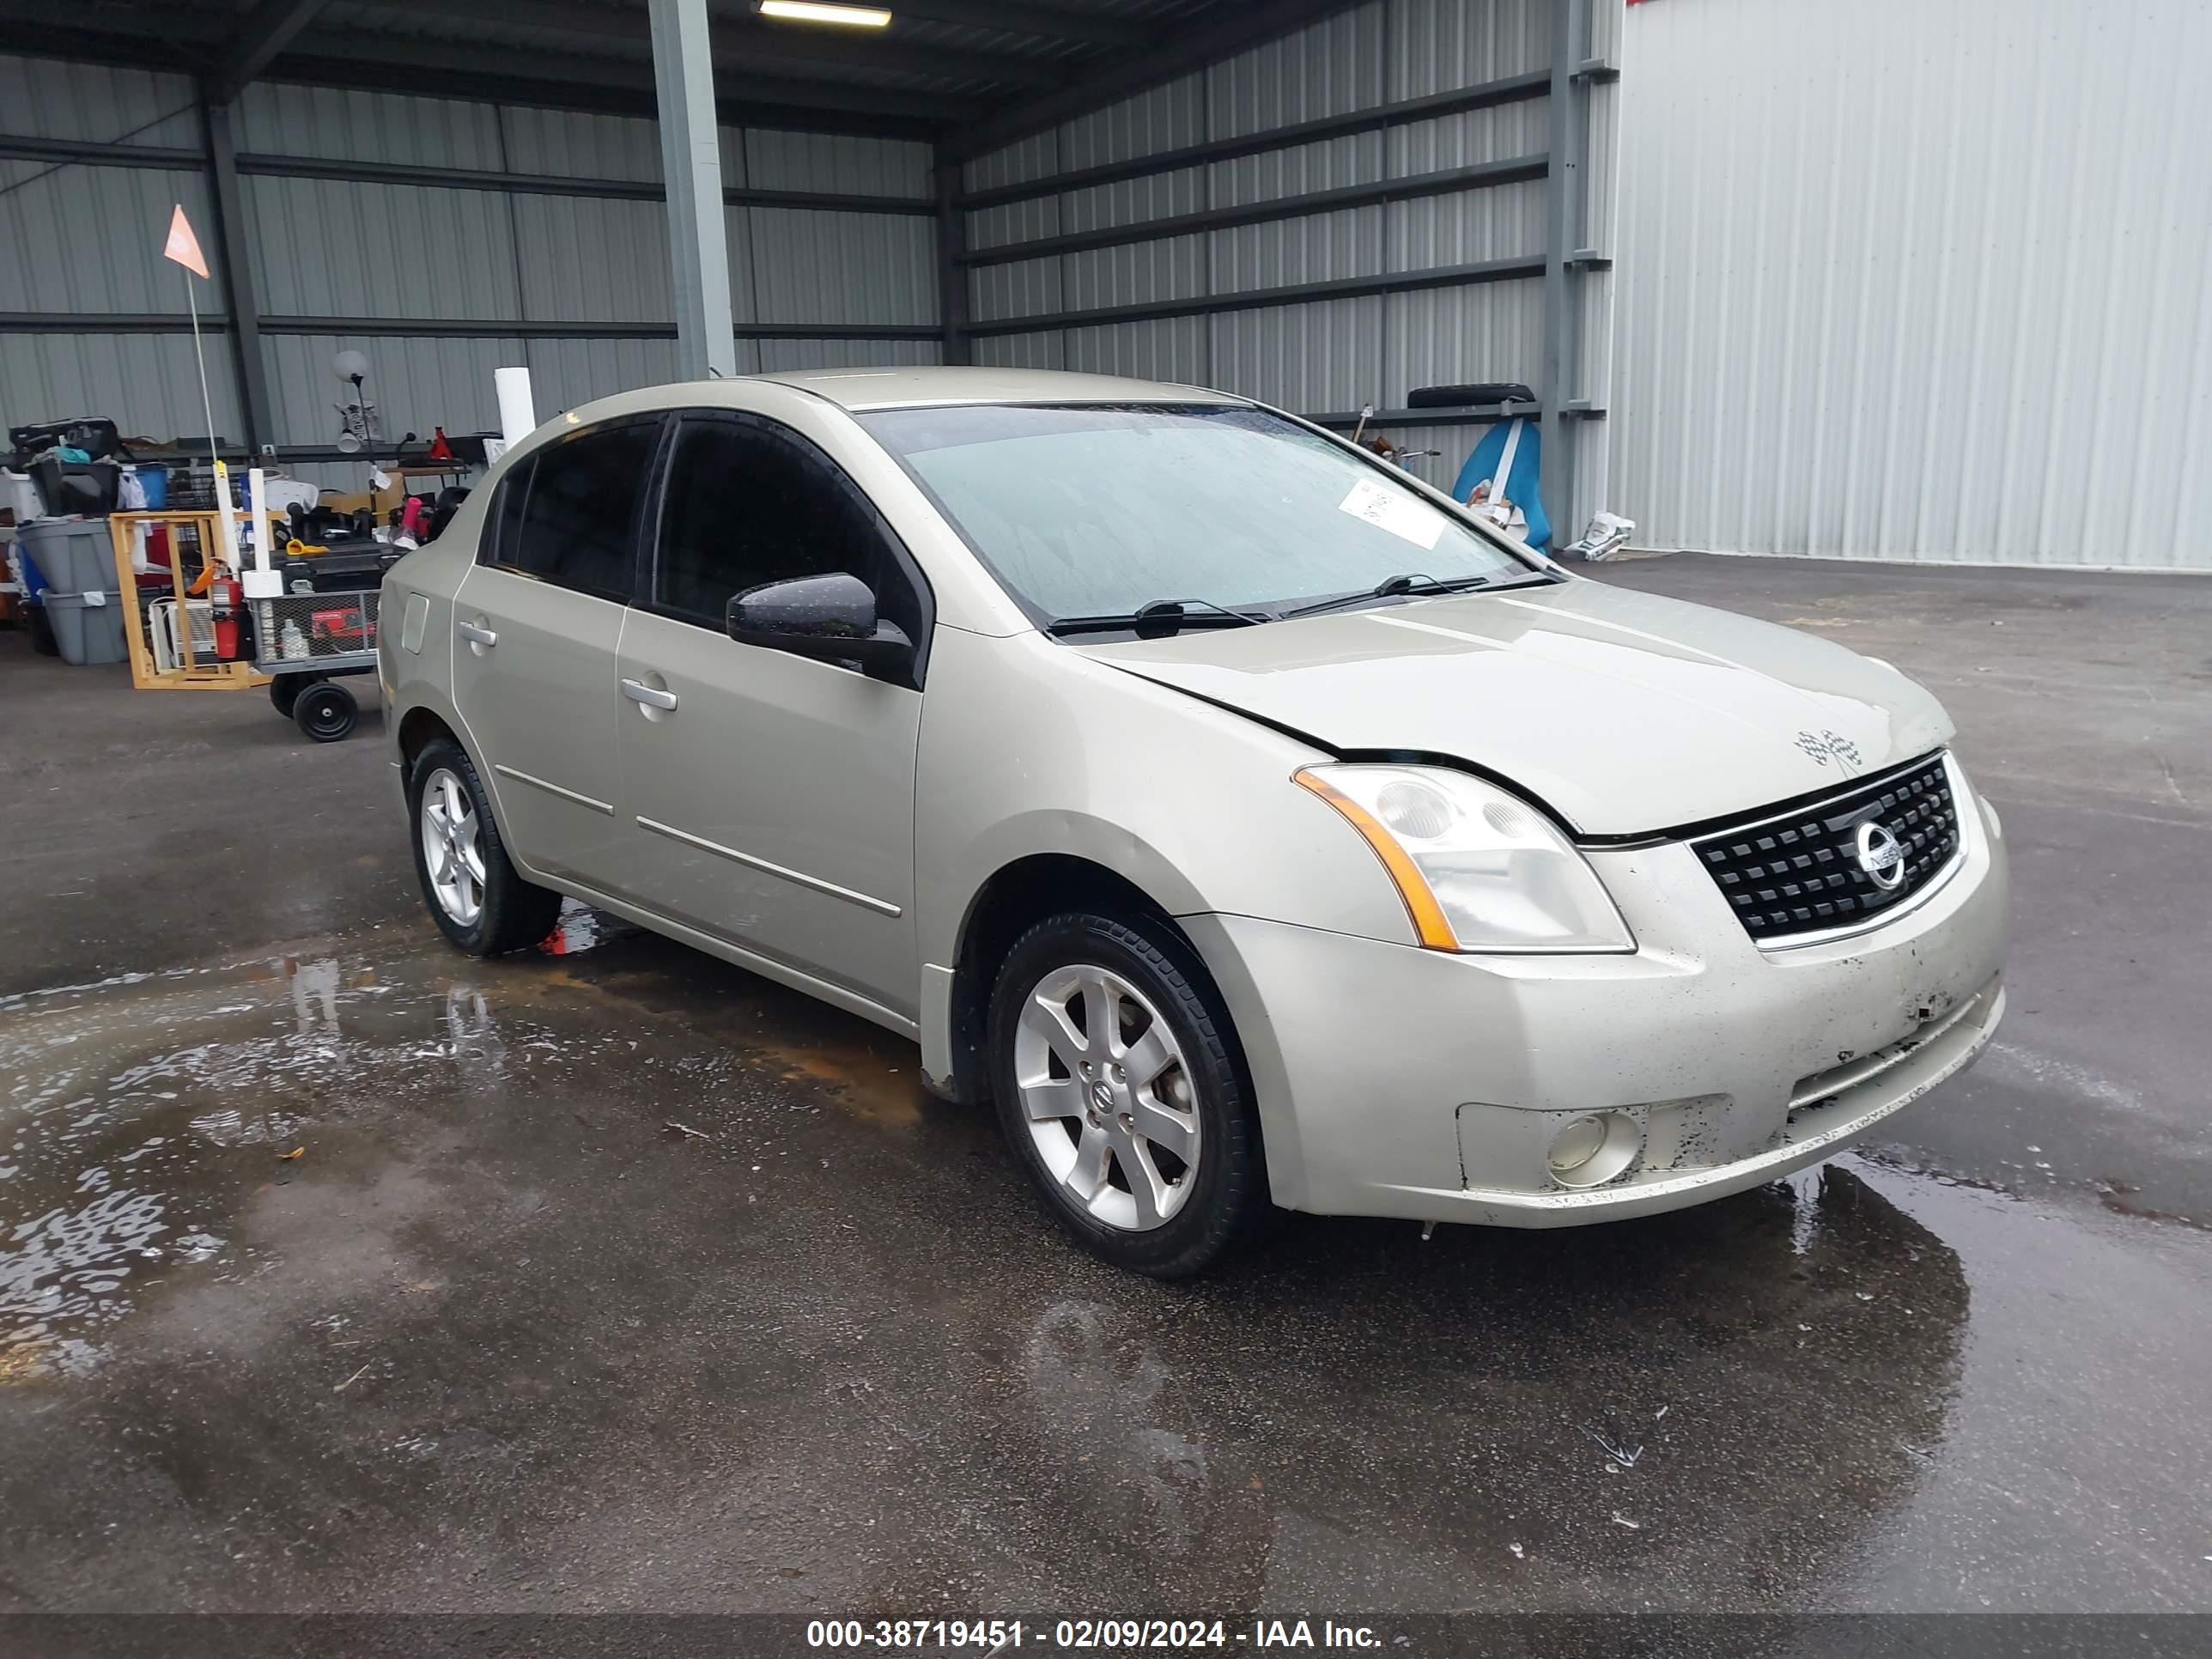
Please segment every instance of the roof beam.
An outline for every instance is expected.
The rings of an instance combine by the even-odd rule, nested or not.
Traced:
[[[406,70],[408,90],[440,95],[647,115],[654,113],[654,82],[650,62],[611,57],[502,49],[494,58],[495,68],[459,58],[452,45],[360,32],[319,31],[313,54],[293,52],[278,57],[266,77],[319,84],[392,88],[391,69]],[[975,103],[921,94],[828,82],[732,74],[717,69],[716,83],[722,120],[793,125],[834,131],[922,136],[977,113]]]
[[[1020,86],[1048,87],[1059,84],[1060,73],[1053,64],[1021,58],[906,44],[894,32],[889,38],[824,32],[762,21],[750,14],[722,13],[712,23],[716,71],[742,71],[779,64],[999,82]],[[543,30],[643,46],[648,43],[647,15],[641,9],[583,0],[473,0],[464,12],[457,12],[452,0],[380,0],[391,9],[426,15]]]
[[[1194,27],[1176,24],[1150,46],[1107,58],[1087,60],[1055,89],[1006,107],[959,133],[954,150],[963,159],[970,158],[1195,71],[1271,40],[1286,35],[1370,0],[1249,0],[1224,12],[1205,14]]]
[[[215,102],[228,104],[247,85],[256,79],[323,9],[328,0],[260,0],[217,56],[216,68],[210,78],[210,90]]]

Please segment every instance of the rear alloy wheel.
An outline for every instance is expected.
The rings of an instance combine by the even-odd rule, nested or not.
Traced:
[[[419,879],[434,919],[450,942],[471,955],[488,957],[539,944],[552,931],[562,902],[560,894],[528,882],[514,869],[505,851],[473,764],[453,740],[441,737],[425,746],[411,766],[409,786],[413,847]]]
[[[1188,947],[1164,923],[1071,914],[1039,923],[1012,948],[993,1002],[990,1045],[994,1091],[1007,1138],[1056,1217],[1085,1248],[1113,1264],[1165,1279],[1200,1272],[1239,1240],[1267,1207],[1259,1132],[1224,1012]]]

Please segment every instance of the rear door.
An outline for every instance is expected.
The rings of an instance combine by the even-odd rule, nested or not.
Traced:
[[[605,890],[623,890],[619,798],[617,653],[635,579],[641,520],[665,421],[657,416],[597,426],[562,438],[507,475],[494,505],[479,562],[464,578],[454,603],[453,695],[486,787],[495,795],[509,848],[527,869]]]
[[[742,413],[687,415],[674,438],[650,576],[622,636],[621,785],[636,866],[655,909],[912,1018],[918,999],[912,902],[914,786],[921,698],[919,672],[893,679],[731,640],[725,623],[730,597],[758,583],[843,571],[868,582],[883,614],[927,649],[931,608],[927,584],[869,499],[818,446],[779,422]]]

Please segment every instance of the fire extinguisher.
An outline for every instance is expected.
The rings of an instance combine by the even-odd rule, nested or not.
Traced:
[[[240,658],[240,616],[243,604],[242,585],[235,577],[226,575],[213,580],[209,587],[216,654],[218,660],[234,661]]]

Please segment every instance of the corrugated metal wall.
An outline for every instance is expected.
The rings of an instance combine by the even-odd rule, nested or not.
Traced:
[[[2212,569],[2212,181],[2202,91],[2212,76],[2212,14],[2193,0],[1948,0],[1936,7],[1906,0],[1656,0],[1626,14],[1620,132],[1620,259],[1609,492],[1651,546],[1861,558]]]
[[[278,445],[328,446],[339,428],[331,356],[350,347],[371,358],[368,387],[386,435],[495,428],[491,371],[503,363],[530,365],[541,414],[674,376],[673,312],[664,209],[659,200],[285,175],[286,158],[657,185],[659,137],[650,119],[264,83],[248,88],[234,114],[247,240]],[[172,204],[180,200],[212,252],[215,226],[205,172],[191,169],[0,160],[0,312],[83,315],[81,331],[0,331],[0,423],[89,413],[111,415],[133,434],[198,434],[205,426],[188,333],[102,327],[101,314],[182,315],[183,274],[159,255]],[[735,322],[745,325],[934,327],[939,320],[933,221],[926,215],[750,204],[726,208]],[[0,56],[0,134],[196,149],[202,141],[191,82],[179,76]],[[726,185],[931,201],[930,148],[910,141],[751,129],[723,131]],[[939,361],[937,340],[832,337],[741,340],[738,363],[745,370]],[[209,338],[215,423],[233,440],[244,433],[228,341]],[[226,300],[202,284],[201,307],[221,313]]]
[[[1413,386],[1471,380],[1541,381],[1542,283],[1526,279],[1221,311],[1207,314],[981,334],[972,344],[978,362],[1104,371],[1222,387],[1310,415],[1401,405]],[[975,192],[1549,69],[1551,0],[1375,0],[1146,94],[975,160],[965,169],[964,186]],[[969,313],[986,327],[1057,313],[1205,296],[1544,254],[1545,185],[1537,179],[977,267],[970,272]],[[967,215],[968,245],[976,250],[1540,153],[1547,149],[1547,100],[1540,97],[979,209]],[[1422,474],[1447,483],[1477,433],[1462,425],[1405,432],[1408,447],[1446,449]]]

